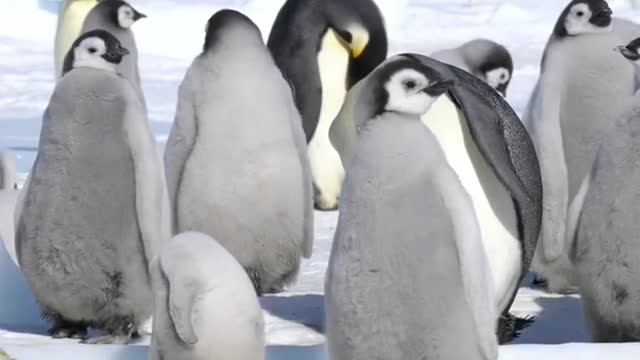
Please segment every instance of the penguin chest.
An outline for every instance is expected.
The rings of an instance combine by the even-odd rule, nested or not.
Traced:
[[[341,107],[347,91],[346,86],[350,54],[333,30],[329,29],[324,37],[317,57],[322,89],[321,109],[317,126],[308,146],[309,157],[315,185],[318,191],[318,205],[322,208],[332,208],[336,206],[344,176],[344,172],[339,155],[330,143],[329,136],[329,129]]]
[[[447,96],[441,96],[433,105],[429,112],[423,116],[422,121],[436,137],[445,154],[448,163],[456,173],[472,200],[477,218],[480,225],[483,245],[487,254],[497,293],[498,308],[501,312],[507,305],[513,292],[517,286],[521,271],[521,247],[519,242],[516,209],[512,198],[483,157],[472,138],[464,115]]]
[[[93,7],[97,4],[97,0],[81,0],[77,1],[67,1],[64,5],[63,13],[60,16],[57,27],[56,46],[55,45],[57,73],[61,70],[62,64],[68,50],[70,49],[73,42],[78,37],[83,25],[86,16]]]

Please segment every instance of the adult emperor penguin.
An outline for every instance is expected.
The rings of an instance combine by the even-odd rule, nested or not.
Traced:
[[[115,36],[104,30],[95,30],[83,34],[72,45],[75,57],[73,69],[58,82],[44,115],[37,158],[32,168],[16,230],[16,247],[18,259],[45,317],[55,322],[49,333],[55,338],[84,338],[88,326],[105,330],[108,335],[82,340],[86,343],[126,343],[137,334],[139,325],[151,316],[152,302],[148,265],[161,245],[170,238],[170,223],[168,201],[161,158],[143,108],[131,84],[116,73],[117,65],[127,53]]]
[[[129,53],[118,65],[118,72],[127,79],[131,81],[141,99],[144,106],[146,107],[146,103],[142,88],[138,63],[138,55],[136,41],[131,26],[140,19],[147,16],[138,11],[125,1],[121,0],[101,0],[87,15],[82,28],[81,33],[100,29],[108,31],[115,36]],[[63,74],[70,70],[74,61],[74,52],[69,51],[65,59],[65,63],[63,66]]]
[[[480,227],[484,249],[488,257],[496,292],[496,307],[501,316],[499,332],[501,342],[509,341],[528,322],[523,319],[516,319],[508,313],[521,281],[529,268],[539,234],[541,218],[542,190],[539,165],[531,139],[515,113],[503,98],[485,82],[462,70],[419,54],[407,54],[403,56],[458,80],[455,86],[450,87],[446,95],[439,97],[422,118],[423,122],[436,137],[450,165],[458,175],[462,184],[471,197]],[[358,83],[351,91],[330,130],[331,142],[340,152],[343,164],[348,168],[355,137],[353,125],[361,121],[358,109],[367,99],[363,96],[358,96],[359,88]]]
[[[640,170],[637,165],[640,160],[640,92],[634,98],[633,105],[628,108],[607,132],[598,148],[593,166],[576,197],[583,202],[571,255],[576,267],[576,278],[585,307],[586,319],[595,342],[640,342],[640,286],[636,283],[640,273],[640,246],[636,240],[640,226],[638,219],[640,208],[638,201],[640,194]],[[640,64],[640,38],[618,48],[622,55],[632,62]]]
[[[560,16],[547,45],[541,66],[541,74],[526,111],[524,121],[536,147],[541,167],[544,189],[544,211],[540,239],[532,267],[537,274],[548,281],[548,290],[556,292],[572,291],[576,288],[573,267],[568,257],[567,241],[575,235],[567,232],[567,223],[572,219],[569,210],[583,179],[591,166],[597,146],[606,130],[629,101],[635,90],[633,66],[621,56],[610,50],[616,46],[632,40],[627,23],[612,21],[612,12],[605,0],[574,0],[568,4]]]
[[[186,232],[175,237],[161,250],[160,255],[153,260],[150,268],[154,298],[153,336],[151,342],[150,360],[176,359],[187,360],[265,360],[264,322],[262,310],[255,293],[253,285],[242,267],[226,249],[208,235],[195,232]]]
[[[165,159],[167,178],[174,219],[174,234],[189,231],[203,232],[217,239],[239,262],[246,270],[254,284],[258,294],[278,292],[296,279],[302,257],[311,257],[313,241],[313,209],[312,182],[300,119],[289,87],[264,44],[258,27],[245,15],[233,10],[220,10],[208,20],[203,52],[193,61],[179,89],[176,118],[166,146]],[[247,106],[246,90],[250,89],[261,96],[251,99],[253,106]]]
[[[89,11],[98,3],[98,0],[64,0],[61,5],[57,25],[55,38],[54,61],[56,79],[60,78],[62,74],[62,70],[65,57],[75,39],[80,35],[84,20]]]
[[[506,97],[508,87],[512,77],[514,67],[512,58],[509,52],[503,45],[488,39],[474,39],[455,48],[442,50],[434,52],[429,56],[435,59],[460,68],[478,77],[486,82],[493,88]]]
[[[498,345],[495,330],[497,319],[493,285],[486,257],[482,249],[481,232],[471,199],[455,171],[451,168],[438,140],[421,122],[421,116],[429,111],[432,104],[459,80],[452,71],[443,72],[410,55],[401,55],[390,58],[360,83],[354,110],[356,141],[352,148],[342,192],[339,218],[330,258],[325,286],[328,350],[330,359],[443,359],[497,359]]]
[[[277,16],[268,39],[268,46],[278,66],[291,85],[296,105],[302,116],[302,122],[308,145],[308,149],[314,184],[314,206],[321,210],[332,210],[338,207],[340,190],[344,174],[339,156],[331,145],[328,136],[329,127],[339,110],[347,90],[385,60],[387,53],[387,37],[383,17],[373,0],[327,0],[323,1],[309,0],[287,0]]]

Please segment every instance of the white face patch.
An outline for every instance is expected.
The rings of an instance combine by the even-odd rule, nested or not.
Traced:
[[[429,80],[421,73],[412,69],[404,69],[394,73],[385,85],[385,88],[389,95],[385,110],[398,112],[417,116],[421,116],[428,111],[437,98],[430,96],[423,91],[429,84]]]
[[[486,77],[486,81],[492,88],[496,89],[499,85],[505,84],[509,81],[510,77],[508,69],[503,67],[502,67],[488,71],[485,75]]]
[[[612,25],[605,27],[599,27],[589,22],[593,14],[588,5],[583,3],[572,6],[564,22],[565,29],[569,35],[577,35],[591,33],[603,33],[611,30]]]
[[[116,65],[108,62],[102,56],[107,52],[106,45],[103,40],[97,37],[90,37],[83,40],[74,50],[74,61],[73,66],[74,68],[81,67],[89,67],[114,72],[116,71]]]
[[[134,13],[133,9],[129,6],[127,5],[123,5],[118,8],[118,22],[120,27],[127,29],[131,27],[135,21],[134,18]]]

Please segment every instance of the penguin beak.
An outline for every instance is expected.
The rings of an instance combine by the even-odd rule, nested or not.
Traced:
[[[134,10],[134,18],[133,16],[134,21],[138,21],[138,20],[143,18],[147,18],[147,15],[144,14],[139,12],[136,10]]]
[[[603,8],[594,16],[599,17],[603,17],[601,18],[610,17],[613,13],[613,12],[608,6]]]
[[[347,27],[346,31],[338,31],[338,33],[342,39],[351,50],[351,54],[354,59],[356,59],[360,57],[366,48],[369,42],[370,38],[368,31],[359,24],[354,24],[348,27]]]
[[[614,48],[614,51],[620,52],[624,57],[632,61],[635,61],[640,60],[640,55],[636,52],[631,50],[625,46],[623,45]]]
[[[454,80],[439,80],[434,82],[433,82],[423,89],[422,91],[428,95],[434,97],[440,96],[446,92],[452,87],[456,84]]]

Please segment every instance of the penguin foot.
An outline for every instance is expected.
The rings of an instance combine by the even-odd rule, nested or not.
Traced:
[[[509,343],[520,337],[523,330],[527,328],[533,324],[535,320],[535,317],[529,316],[523,318],[517,317],[509,313],[500,316],[498,328],[498,336],[499,344],[501,345]]]
[[[100,345],[104,345],[115,344],[124,345],[129,344],[132,338],[131,336],[123,335],[105,335],[96,337],[83,339],[81,342],[83,344]]]
[[[87,326],[83,324],[79,323],[74,323],[63,321],[56,321],[55,325],[47,331],[52,338],[57,339],[71,338],[72,339],[82,339],[86,337],[87,333]]]
[[[107,335],[99,336],[91,338],[85,338],[80,342],[84,344],[120,344],[125,345],[130,343],[133,338],[139,337],[139,330],[131,316],[114,316],[96,327],[103,329],[107,332]]]

